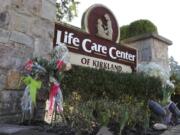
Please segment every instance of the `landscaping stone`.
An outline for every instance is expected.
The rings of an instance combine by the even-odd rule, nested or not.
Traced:
[[[176,125],[178,126],[173,127],[161,134],[162,135],[180,135],[180,125]]]
[[[2,45],[2,47],[0,43],[0,64],[1,62],[0,66],[2,69],[6,69],[7,70],[13,66],[14,64],[12,59],[11,58],[13,51],[13,50],[10,46],[6,45]]]
[[[11,33],[10,40],[21,44],[26,45],[29,47],[33,48],[34,46],[33,47],[33,42],[34,42],[32,37],[29,36],[20,32],[14,31]]]
[[[44,56],[48,54],[52,51],[53,45],[51,41],[52,40],[48,40],[41,38],[36,38],[35,41],[34,56]]]
[[[42,9],[41,14],[43,18],[50,20],[54,22],[56,18],[56,8],[54,8],[55,6],[55,1],[43,0],[42,1]]]
[[[21,101],[20,102],[22,95],[22,91],[20,90],[14,91],[16,90],[12,91],[8,90],[2,90],[4,91],[0,91],[0,102],[1,104],[0,111],[1,109],[0,114],[0,118],[1,116],[5,117],[9,115],[19,114],[21,113],[21,109],[20,105]],[[11,119],[6,119],[6,121],[8,121]]]
[[[108,127],[103,127],[101,129],[100,127],[99,133],[98,131],[97,135],[113,135],[112,132],[109,131]]]
[[[11,22],[11,27],[13,28],[10,28],[19,32],[26,33],[28,33],[30,28],[30,24],[32,23],[32,17],[28,15],[22,14],[13,13],[12,18],[13,22]]]
[[[23,5],[26,10],[28,10],[28,12],[33,13],[31,14],[38,15],[39,16],[41,11],[42,5],[42,0],[23,0]]]
[[[0,0],[1,6],[0,6],[0,12],[3,11],[5,9],[9,8],[11,4],[11,2],[12,0]],[[13,1],[14,1],[14,0]]]
[[[7,28],[7,26],[9,23],[10,19],[9,12],[5,11],[1,12],[0,13],[0,28],[4,27]]]
[[[156,130],[166,130],[167,129],[167,125],[165,125],[161,123],[157,123],[155,124],[154,124],[153,128]]]
[[[10,135],[14,134],[18,132],[26,131],[32,129],[34,128],[29,126],[27,126],[29,127],[25,126],[11,125],[7,124],[0,124],[0,135]]]
[[[11,2],[11,6],[15,8],[22,8],[23,6],[23,1],[21,0],[14,0]]]
[[[43,124],[43,125],[39,123],[41,125],[36,125],[35,122],[33,127],[32,125],[28,126],[13,125],[5,124],[0,124],[0,135],[79,135],[76,131],[75,129],[69,127],[62,124],[56,127],[53,127],[49,125],[45,124]],[[122,135],[179,135],[180,133],[180,126],[176,126],[176,127],[171,128],[163,133],[159,131],[156,131],[148,129],[146,132],[142,130],[140,130],[137,132],[136,133],[136,129],[131,129],[127,130],[130,132],[123,132]],[[116,135],[109,131],[107,127],[102,127],[97,134],[92,133],[88,133],[88,132],[83,135]]]
[[[3,43],[8,43],[10,35],[10,32],[6,30],[2,29],[0,29],[0,42]]]
[[[6,88],[7,89],[13,89],[11,90],[15,89],[19,89],[20,88],[21,76],[19,72],[20,71],[18,71],[14,69],[10,70],[9,70],[7,75]]]
[[[48,39],[53,39],[54,33],[54,22],[53,22],[46,20],[45,20],[41,18],[35,18],[32,24],[31,23],[31,28],[30,30],[31,34],[36,36],[37,37]]]
[[[0,68],[5,69],[3,70],[16,69],[23,65],[24,63],[28,58],[32,57],[33,51],[34,49],[18,43],[5,44],[1,44],[0,42]],[[6,75],[8,74],[6,73],[5,73]]]
[[[0,70],[0,92],[5,86],[6,81],[6,77],[5,72],[7,71],[3,70]]]

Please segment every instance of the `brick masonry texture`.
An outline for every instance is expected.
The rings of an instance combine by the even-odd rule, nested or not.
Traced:
[[[18,115],[20,108],[20,102],[22,91],[18,85],[20,77],[18,73],[19,68],[23,65],[28,58],[35,56],[39,56],[46,55],[52,49],[54,34],[54,26],[56,14],[56,9],[55,0],[0,0],[0,64],[0,118],[1,122],[9,121],[13,117]],[[8,119],[2,119],[6,117]]]

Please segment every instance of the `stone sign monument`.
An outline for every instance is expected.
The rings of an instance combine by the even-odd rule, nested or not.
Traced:
[[[0,0],[0,123],[16,121],[20,113],[20,100],[22,96],[22,91],[18,85],[20,78],[18,71],[23,64],[28,58],[32,58],[34,56],[42,56],[47,54],[53,49],[53,39],[54,41],[54,45],[63,43],[66,44],[70,52],[72,64],[77,65],[95,68],[102,68],[107,70],[123,72],[131,72],[136,70],[136,64],[143,62],[155,62],[168,70],[168,45],[172,44],[172,42],[162,36],[151,34],[133,38],[123,41],[120,46],[117,42],[120,36],[118,23],[110,10],[102,5],[95,5],[90,7],[85,13],[82,21],[85,29],[85,31],[63,23],[55,23],[56,17],[56,0]]]
[[[136,65],[137,56],[136,49],[121,45],[116,43],[119,39],[119,27],[117,22],[114,16],[109,9],[101,5],[96,5],[92,6],[88,9],[84,15],[82,22],[84,22],[85,30],[86,32],[69,25],[65,25],[60,23],[56,23],[55,28],[55,38],[54,45],[63,43],[66,44],[70,52],[71,57],[70,60],[71,63],[77,65],[106,70],[122,72],[130,72],[135,71]]]

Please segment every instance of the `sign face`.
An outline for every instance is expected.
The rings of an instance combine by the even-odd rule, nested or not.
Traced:
[[[132,48],[127,47],[117,44],[114,42],[106,39],[100,38],[95,35],[93,35],[83,32],[79,29],[75,28],[72,27],[74,26],[69,26],[58,23],[59,24],[55,24],[55,34],[54,45],[62,43],[66,44],[68,49],[69,49],[71,57],[71,63],[76,65],[92,67],[93,68],[103,68],[107,70],[127,72],[132,72],[136,67],[136,61],[137,57],[136,50]]]
[[[107,39],[115,42],[119,41],[120,36],[120,32],[118,24],[116,20],[116,19],[113,14],[109,9],[104,6],[100,4],[96,4],[87,9],[87,10],[84,14],[82,21],[83,24],[81,25],[84,25],[86,32],[87,32],[92,35],[96,35]]]
[[[83,56],[79,54],[74,53],[70,53],[70,58],[71,56],[70,63],[71,63],[75,65],[81,65],[86,67],[90,67],[98,69],[105,69],[110,71],[121,72],[131,72],[132,70],[130,66],[128,66],[121,64],[105,60],[92,57],[87,56]]]

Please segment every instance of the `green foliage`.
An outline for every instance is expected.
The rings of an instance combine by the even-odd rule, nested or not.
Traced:
[[[177,79],[179,79],[180,81],[180,65],[178,65],[178,63],[172,56],[169,58],[169,62],[170,70],[171,75],[175,75]]]
[[[133,21],[135,22],[130,23],[130,25],[126,25],[121,27],[120,30],[121,34],[119,35],[121,35],[120,40],[126,39],[131,37],[136,36],[147,33],[158,33],[157,27],[150,21],[149,20],[145,20],[141,19],[142,20]]]
[[[65,19],[69,21],[70,21],[74,18],[73,17],[77,16],[77,6],[79,3],[78,1],[72,0],[58,0],[60,1],[56,2],[56,17],[58,21],[63,20],[61,19]]]
[[[158,98],[161,93],[161,81],[157,78],[145,76],[141,74],[131,73],[133,74],[127,73],[118,73],[102,70],[98,70],[94,69],[75,66],[70,71],[66,72],[62,81],[62,85],[63,93],[66,97],[70,95],[71,95],[72,92],[78,92],[85,102],[85,100],[100,98],[115,100],[118,99],[130,98],[134,97],[138,99],[139,100],[143,100],[154,99]]]
[[[173,75],[172,73],[170,79],[174,82],[175,88],[175,93],[176,95],[180,95],[180,78],[178,74],[173,73]]]
[[[132,22],[129,27],[129,36],[132,36],[130,37],[142,34],[147,33],[157,32],[157,28],[153,23],[148,20],[138,20],[133,22]]]
[[[81,23],[81,29],[84,30],[85,30],[85,25],[86,25],[84,20],[85,18],[86,13],[87,15],[87,11],[85,11],[82,16]]]
[[[74,66],[71,70],[65,73],[64,77],[62,80],[61,84],[65,101],[64,102],[64,117],[68,120],[68,124],[75,128],[77,130],[79,130],[79,134],[81,134],[81,130],[85,130],[92,131],[94,125],[108,125],[112,120],[118,122],[118,130],[117,134],[121,134],[121,133],[125,126],[133,127],[138,123],[147,128],[149,124],[149,111],[147,105],[147,99],[158,99],[161,92],[162,86],[161,82],[158,78],[148,77],[141,74],[131,73],[118,73],[102,70],[98,70],[89,68]]]
[[[128,101],[121,102],[123,101],[118,100],[112,101],[113,100],[101,99],[97,99],[93,100],[83,101],[79,98],[76,97],[79,94],[75,93],[77,94],[72,94],[77,98],[74,98],[74,96],[68,97],[70,98],[65,99],[64,111],[64,115],[69,125],[79,131],[78,131],[80,135],[82,131],[87,130],[90,132],[92,131],[94,126],[97,125],[102,126],[106,126],[113,121],[115,121],[119,124],[116,125],[119,131],[117,133],[121,134],[121,133],[125,126],[133,127],[137,124],[141,124],[144,128],[148,123],[147,118],[150,118],[146,115],[150,113],[144,102],[137,101],[133,99],[132,99],[126,103]]]
[[[63,113],[65,118],[66,118],[68,125],[69,125],[77,130],[86,129],[91,130],[92,127],[91,126],[93,120],[93,116],[92,112],[93,108],[93,102],[80,102],[80,100],[75,99],[71,97],[67,98],[64,102],[65,102],[64,107],[64,111]]]
[[[125,25],[121,27],[120,28],[120,40],[121,40],[125,39],[129,37],[129,25]]]
[[[119,135],[121,135],[123,130],[127,123],[129,118],[129,114],[127,109],[126,109],[122,112],[122,116],[120,122],[120,130]]]
[[[175,59],[171,56],[169,59],[170,70],[171,76],[171,80],[174,80],[175,89],[175,93],[179,95],[180,95],[180,64],[179,66],[177,61],[175,61]]]

